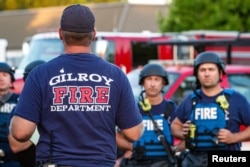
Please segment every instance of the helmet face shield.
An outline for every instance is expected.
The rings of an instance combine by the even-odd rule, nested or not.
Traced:
[[[169,84],[166,70],[160,65],[158,64],[148,64],[144,66],[140,73],[139,78],[139,85],[142,85],[143,83],[144,78],[146,77],[156,75],[154,76],[159,76],[163,78],[165,82],[165,85],[168,85]]]

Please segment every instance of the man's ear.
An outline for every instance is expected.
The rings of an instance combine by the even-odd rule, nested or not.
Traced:
[[[223,74],[224,75],[222,70],[219,71],[219,77],[220,75],[219,80],[219,82],[222,82],[223,78]]]
[[[59,37],[62,41],[63,40],[62,33],[62,29],[60,28],[58,29]]]
[[[94,41],[96,37],[96,28],[95,30],[94,28],[93,33],[92,41]]]

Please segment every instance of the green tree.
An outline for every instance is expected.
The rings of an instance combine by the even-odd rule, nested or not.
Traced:
[[[165,32],[169,32],[173,31],[177,32],[191,30],[233,30],[237,31],[246,32],[250,30],[250,0],[225,0],[221,1],[213,0],[173,0],[173,1],[169,9],[169,15],[165,17],[161,14],[159,14],[159,20],[158,18],[159,23],[160,31]]]
[[[118,2],[123,0],[0,0],[0,11],[5,10],[25,9],[36,8],[46,7],[55,6],[60,6],[72,4],[81,3],[79,4],[92,3],[97,3],[114,2]]]

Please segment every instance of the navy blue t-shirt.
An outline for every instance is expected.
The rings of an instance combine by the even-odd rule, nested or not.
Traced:
[[[240,130],[240,125],[244,124],[242,125],[250,126],[250,107],[249,103],[245,97],[236,91],[232,91],[234,92],[230,95],[229,102],[229,108],[228,110],[230,114],[229,115],[229,119],[227,127],[231,132],[239,132]],[[187,96],[177,108],[175,113],[179,120],[183,123],[184,123],[188,120],[190,120],[190,116],[192,111],[192,92],[191,94]],[[206,103],[215,103],[217,97],[223,94],[223,91],[219,93],[219,94],[212,97],[209,97],[203,94],[202,90],[200,93],[201,98],[196,102],[199,103],[199,102]],[[229,149],[233,151],[239,151],[241,146],[241,143],[235,143],[237,144],[233,144],[229,145]]]
[[[114,165],[116,158],[116,147],[115,130],[116,124],[121,130],[133,127],[141,122],[142,118],[134,99],[131,87],[125,74],[117,66],[110,63],[93,54],[81,54],[69,55],[63,54],[58,57],[42,65],[32,71],[29,75],[27,79],[14,114],[34,122],[38,125],[38,130],[40,134],[40,138],[37,147],[37,161],[44,161],[48,160],[50,152],[50,142],[52,142],[52,155],[53,162],[60,165],[81,166],[110,166]]]
[[[168,118],[170,122],[172,121],[175,115],[176,104],[172,101],[170,100],[166,100],[164,99],[160,104],[156,105],[151,105],[151,110],[150,110],[153,115],[160,115],[164,117],[166,115],[164,115],[167,111],[167,107],[170,107],[169,105],[171,105],[170,112],[169,118]],[[140,106],[140,104],[138,103],[140,111],[140,113],[144,116],[148,115],[148,113],[144,111],[143,110]],[[172,104],[169,104],[170,103]]]

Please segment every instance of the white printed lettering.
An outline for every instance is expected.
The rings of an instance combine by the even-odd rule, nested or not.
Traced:
[[[149,131],[153,131],[154,129],[154,125],[152,121],[150,120],[143,120],[143,125],[144,123],[145,130]],[[162,130],[164,129],[163,126],[163,120],[162,119],[159,119],[155,120],[159,128]]]
[[[228,163],[233,162],[246,162],[246,157],[235,157],[231,155],[228,157],[220,157],[217,155],[212,155],[212,162],[224,162],[222,163],[226,162],[230,162]]]
[[[215,107],[209,108],[205,107],[207,108],[196,108],[195,113],[195,120],[200,120],[198,119],[205,120],[210,120],[208,119],[212,120],[217,119],[217,108]]]
[[[79,73],[76,75],[74,77],[72,73],[68,73],[66,74],[62,74],[55,76],[50,79],[49,84],[52,86],[60,83],[67,82],[77,81],[84,82],[89,82],[87,81],[96,82],[100,82],[105,81],[105,85],[110,86],[110,83],[114,80],[110,78],[105,77],[107,76],[103,76],[96,74],[89,74],[89,75],[85,73]]]

